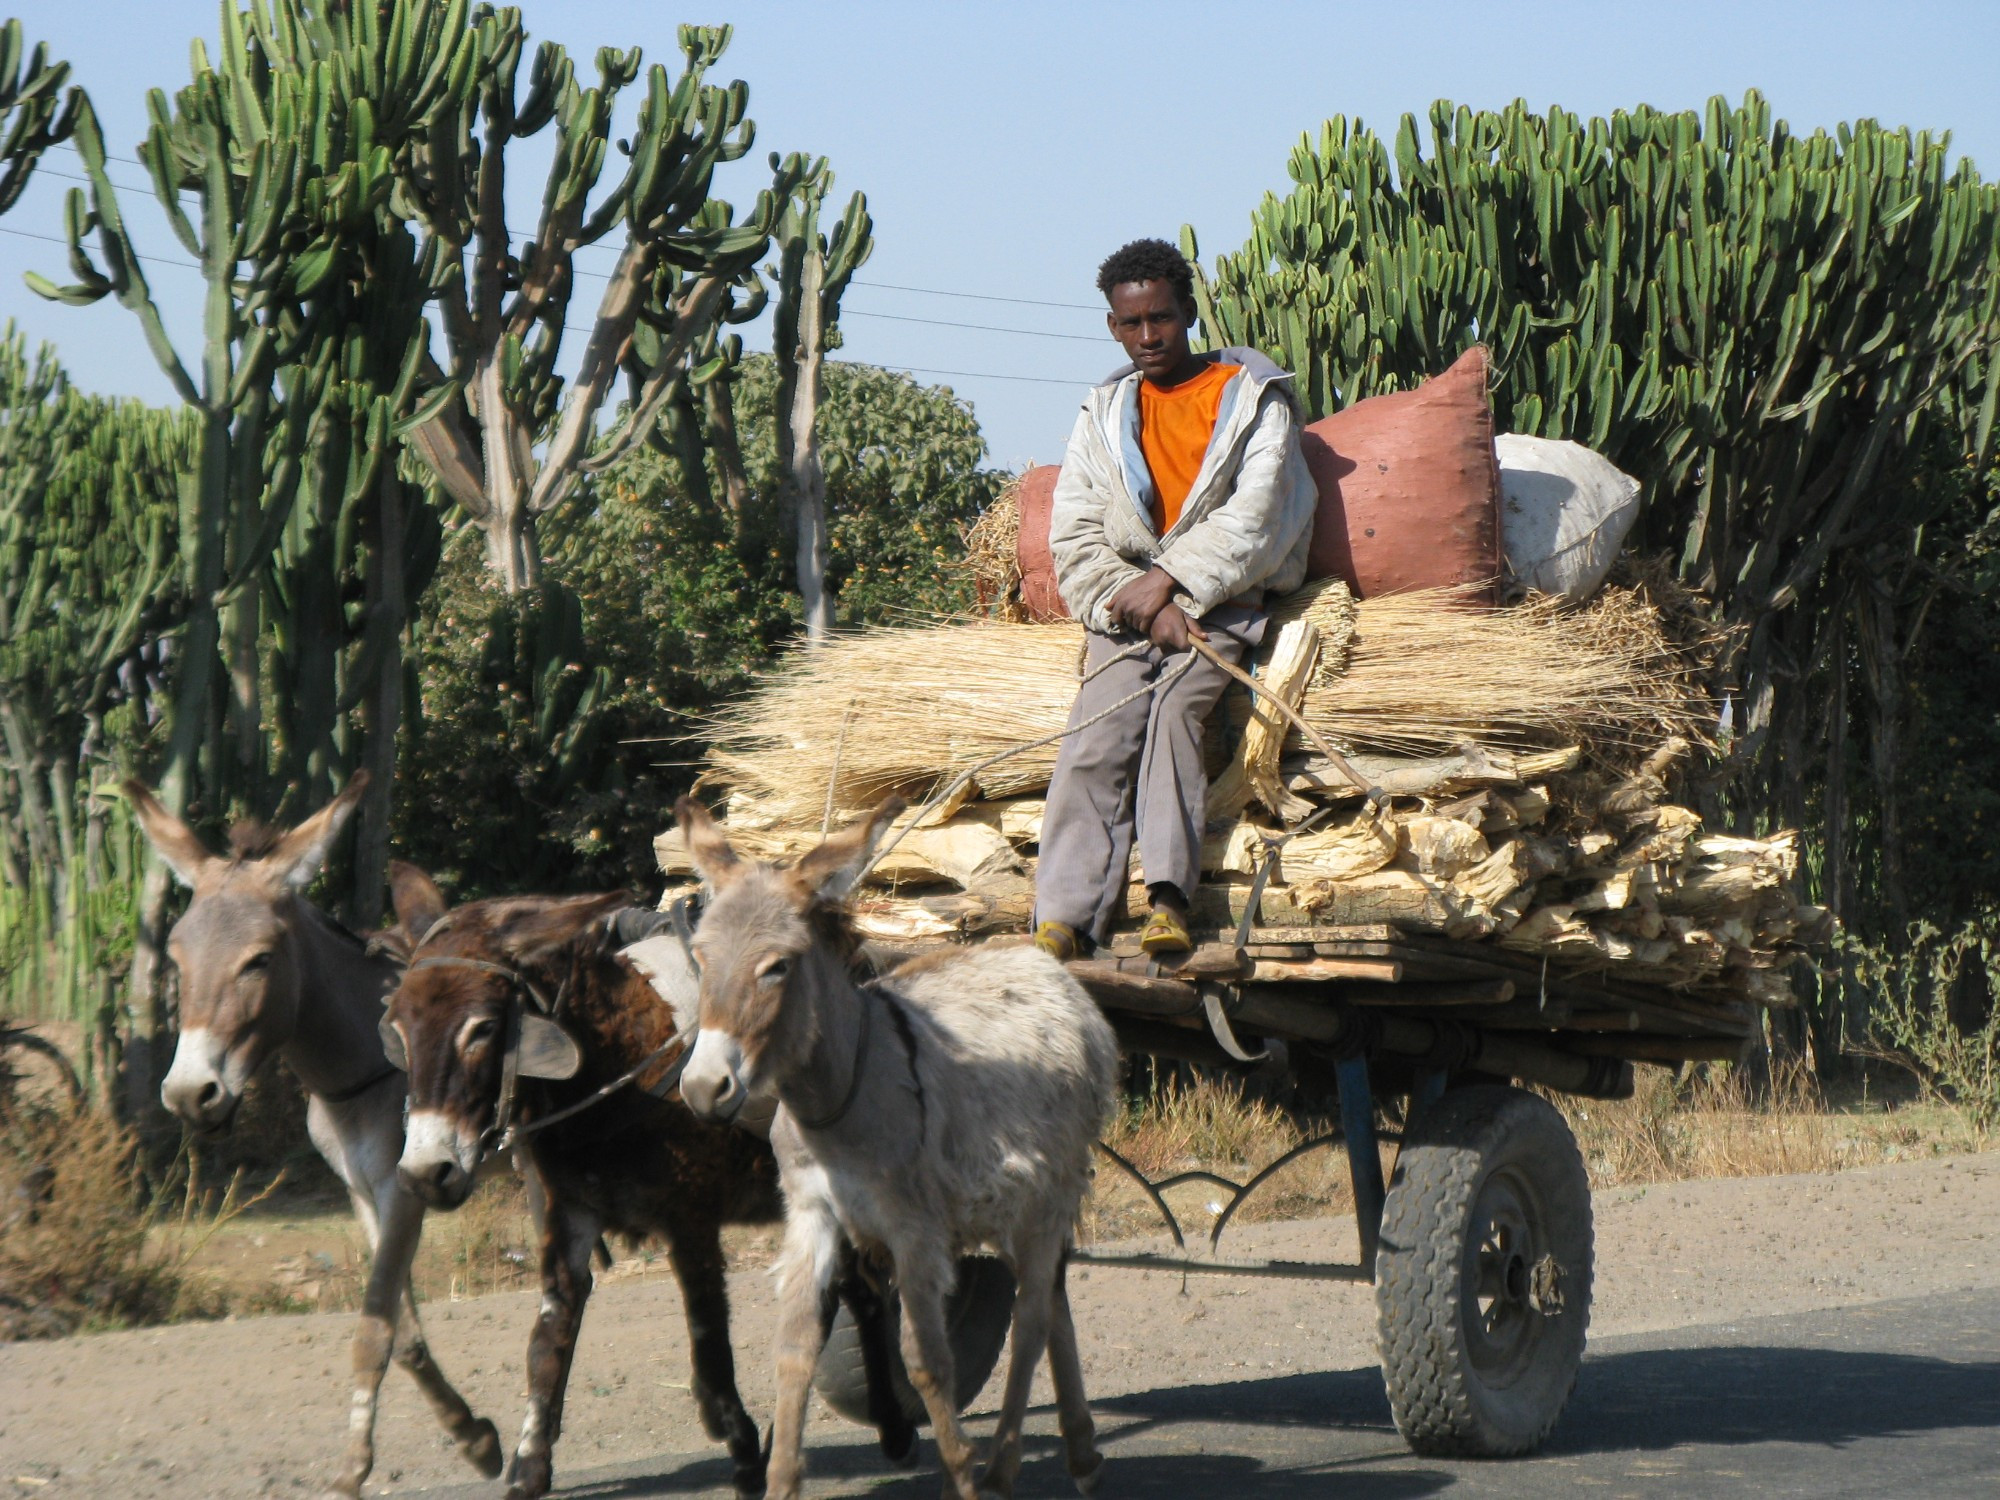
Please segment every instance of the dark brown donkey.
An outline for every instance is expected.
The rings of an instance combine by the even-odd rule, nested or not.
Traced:
[[[169,936],[167,948],[180,973],[180,1036],[162,1094],[166,1106],[198,1131],[226,1128],[251,1077],[273,1053],[281,1055],[308,1092],[308,1133],[345,1185],[374,1257],[353,1348],[355,1386],[346,1456],[331,1493],[356,1497],[371,1468],[377,1394],[390,1354],[413,1376],[466,1459],[489,1477],[500,1472],[500,1443],[492,1422],[476,1418],[430,1357],[407,1284],[425,1210],[420,1200],[399,1184],[396,1168],[402,1147],[403,1075],[387,1061],[378,1029],[382,1005],[400,967],[328,918],[301,896],[368,783],[359,772],[328,806],[290,832],[247,825],[232,831],[230,855],[217,856],[143,785],[129,781],[124,788],[150,841],[194,896]]]
[[[634,1081],[558,1121],[540,1123],[622,1077],[676,1037],[674,1011],[616,949],[606,921],[628,896],[496,898],[469,903],[448,913],[437,889],[421,872],[401,863],[391,868],[395,906],[412,955],[383,1023],[409,1068],[409,1112],[400,1175],[430,1206],[449,1210],[465,1200],[482,1157],[514,1135],[517,1155],[546,1202],[541,1247],[542,1304],[530,1340],[528,1409],[509,1471],[509,1500],[534,1500],[547,1492],[578,1329],[592,1283],[591,1254],[604,1232],[664,1238],[683,1297],[693,1358],[691,1389],[706,1430],[729,1446],[738,1494],[761,1495],[765,1472],[758,1432],[737,1394],[720,1235],[724,1222],[767,1222],[779,1216],[775,1167],[767,1143],[738,1129],[702,1124],[679,1102],[648,1093],[678,1077],[679,1045],[667,1050]]]

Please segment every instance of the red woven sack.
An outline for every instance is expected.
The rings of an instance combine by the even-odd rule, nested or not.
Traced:
[[[1441,374],[1411,390],[1372,397],[1306,427],[1301,445],[1320,495],[1309,557],[1310,578],[1340,577],[1363,599],[1386,593],[1461,584],[1494,583],[1500,577],[1499,474],[1494,447],[1486,349],[1475,345]]]

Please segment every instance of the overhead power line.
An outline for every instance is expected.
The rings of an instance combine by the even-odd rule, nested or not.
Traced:
[[[1055,384],[1075,389],[1093,384],[1091,380],[1083,378],[1072,379],[991,372],[982,372],[883,364],[856,360],[844,360],[835,362],[860,365],[869,364],[876,368],[901,371],[905,373],[935,375],[953,378],[995,380],[1019,383]],[[67,247],[68,241],[61,237],[0,225],[0,234]],[[202,268],[193,262],[150,255],[136,257],[143,263],[200,272]],[[585,326],[564,324],[565,331],[587,336],[593,331]],[[946,324],[942,326],[973,326]]]

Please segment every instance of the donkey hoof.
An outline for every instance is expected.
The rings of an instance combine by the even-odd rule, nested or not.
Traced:
[[[1073,1472],[1071,1477],[1081,1495],[1088,1497],[1094,1496],[1098,1491],[1101,1481],[1104,1461],[1102,1453],[1093,1454],[1089,1465],[1081,1472]]]
[[[907,1470],[915,1467],[919,1458],[918,1430],[912,1425],[905,1424],[897,1428],[882,1428],[879,1433],[879,1446],[885,1460],[891,1467]]]
[[[466,1461],[488,1479],[498,1478],[502,1470],[504,1458],[496,1426],[490,1419],[478,1419],[473,1425],[470,1434],[459,1441],[457,1447]]]

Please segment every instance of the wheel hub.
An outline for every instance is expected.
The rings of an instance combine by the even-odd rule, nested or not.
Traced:
[[[1487,1179],[1475,1201],[1462,1280],[1462,1326],[1471,1362],[1489,1385],[1506,1385],[1528,1367],[1544,1326],[1544,1315],[1534,1292],[1536,1264],[1547,1257],[1539,1229],[1539,1207],[1529,1186],[1512,1173],[1502,1171]]]

